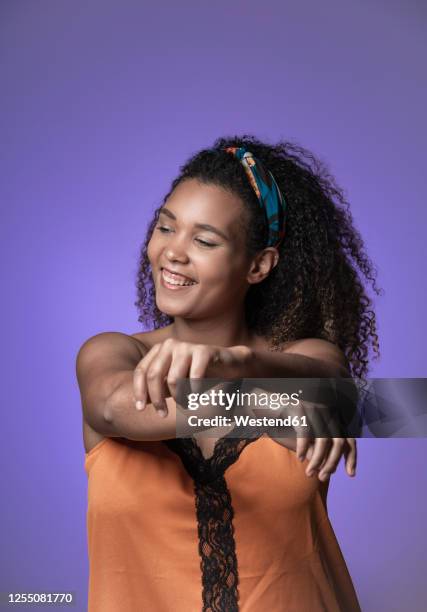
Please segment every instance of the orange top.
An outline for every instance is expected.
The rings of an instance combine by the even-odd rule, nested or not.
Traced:
[[[216,444],[213,457],[206,460],[193,439],[144,442],[105,438],[86,455],[85,465],[88,481],[89,612],[262,612],[360,612],[355,590],[327,514],[326,499],[328,484],[305,475],[306,462],[299,462],[294,453],[263,434],[252,439],[222,439]]]

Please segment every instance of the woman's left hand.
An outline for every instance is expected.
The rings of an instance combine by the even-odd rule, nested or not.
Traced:
[[[164,341],[153,346],[135,368],[134,389],[135,401],[146,405],[149,397],[157,410],[165,412],[167,408],[165,400],[169,389],[170,396],[176,400],[176,389],[178,378],[238,378],[250,376],[250,367],[253,356],[253,350],[244,345],[231,347],[224,347],[184,342],[169,338]]]
[[[299,438],[297,445],[297,457],[303,462],[305,458],[309,460],[306,470],[306,475],[311,476],[318,470],[318,476],[321,481],[326,481],[336,470],[342,456],[345,456],[345,465],[346,471],[349,476],[355,476],[357,461],[357,446],[355,438],[316,438],[311,442],[307,439]]]

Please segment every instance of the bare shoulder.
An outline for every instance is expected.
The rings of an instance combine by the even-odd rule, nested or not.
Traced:
[[[86,454],[107,436],[97,431],[88,422],[87,416],[89,407],[96,404],[95,398],[105,393],[105,385],[106,373],[117,370],[134,368],[138,361],[144,357],[150,348],[136,337],[120,332],[113,332],[107,331],[92,336],[83,343],[79,350],[76,360],[76,372],[82,399],[83,419],[83,441]]]
[[[171,326],[170,325],[163,328],[157,329],[151,331],[134,333],[129,335],[138,341],[142,345],[148,349],[152,348],[153,345],[157,343],[162,342],[168,338],[171,334],[170,330]]]
[[[106,331],[94,335],[87,339],[80,347],[77,358],[78,363],[86,361],[92,357],[96,359],[106,354],[106,352],[113,354],[119,351],[120,352],[125,351],[130,348],[135,353],[135,347],[139,349],[143,343],[137,341],[133,336],[122,332],[114,331]]]

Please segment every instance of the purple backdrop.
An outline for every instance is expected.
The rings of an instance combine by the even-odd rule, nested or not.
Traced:
[[[185,158],[221,135],[250,132],[263,139],[294,139],[323,159],[344,189],[369,254],[377,266],[385,296],[376,299],[382,359],[371,368],[371,376],[426,377],[424,355],[426,284],[422,279],[426,257],[425,108],[426,7],[415,0],[342,2],[338,0],[286,2],[157,2],[93,0],[89,2],[2,0],[0,7],[1,119],[1,179],[3,308],[2,531],[0,590],[76,590],[81,611],[87,599],[86,493],[79,393],[74,373],[76,352],[86,338],[102,331],[138,332],[135,285],[138,251],[153,207],[158,204]],[[354,481],[345,475],[342,463],[330,482],[329,513],[365,612],[424,610],[427,602],[426,563],[426,440],[372,440],[360,440],[358,473]]]

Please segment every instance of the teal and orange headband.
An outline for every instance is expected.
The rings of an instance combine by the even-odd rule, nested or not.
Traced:
[[[285,232],[286,211],[287,207],[286,201],[270,171],[266,170],[259,160],[243,147],[227,147],[225,151],[234,155],[242,164],[258,199],[260,206],[264,209],[269,230],[268,242],[268,246],[278,247],[284,238]]]

